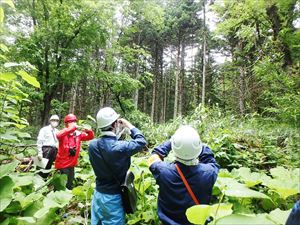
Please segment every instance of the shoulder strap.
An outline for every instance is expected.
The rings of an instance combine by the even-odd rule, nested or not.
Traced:
[[[51,131],[53,138],[56,144],[58,142],[55,134],[54,135],[54,130],[52,128]]]
[[[175,166],[179,174],[185,185],[185,186],[194,202],[195,202],[196,205],[199,205],[199,203],[193,192],[184,176],[181,170],[177,164],[175,162]]]

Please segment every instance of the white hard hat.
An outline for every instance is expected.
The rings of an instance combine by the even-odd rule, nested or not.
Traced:
[[[176,157],[180,159],[187,160],[192,160],[198,157],[202,151],[202,144],[199,136],[196,130],[190,126],[184,125],[186,126],[182,126],[178,129],[176,131],[172,137],[171,140],[171,145]]]
[[[59,116],[57,115],[52,115],[49,120],[50,121],[54,120],[58,120],[59,122]]]
[[[106,107],[99,110],[96,117],[97,121],[98,128],[104,128],[110,125],[118,119],[120,115],[116,113],[113,109],[109,107]]]

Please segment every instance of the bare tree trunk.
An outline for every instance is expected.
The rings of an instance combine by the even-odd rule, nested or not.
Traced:
[[[156,120],[157,97],[157,90],[159,71],[159,62],[158,55],[159,57],[158,50],[158,45],[156,42],[155,47],[155,54],[154,71],[154,78],[152,92],[152,96],[151,113],[151,118],[154,123]]]
[[[152,93],[152,97],[151,110],[151,119],[154,123],[155,121],[155,112],[156,96],[156,88],[157,84],[156,75],[155,75],[153,83]]]
[[[77,94],[77,89],[78,85],[77,82],[74,82],[72,85],[71,91],[71,95],[69,113],[75,113],[76,102]]]
[[[206,80],[205,82],[206,76],[206,37],[205,33],[206,19],[205,5],[206,1],[203,1],[203,22],[204,20],[203,29],[203,60],[203,66],[202,83],[202,104],[204,107],[205,103],[205,90]]]
[[[185,68],[185,44],[183,40],[181,47],[181,57],[180,62],[181,60],[181,65],[179,77],[179,90],[178,107],[178,116],[182,116],[183,102],[184,90],[184,86]]]
[[[147,95],[146,88],[144,88],[143,95],[143,112],[146,113],[147,113]]]
[[[175,86],[174,103],[174,107],[173,118],[175,119],[177,117],[178,113],[178,105],[179,89],[179,84],[180,68],[180,45],[181,47],[180,40],[177,47],[177,54],[176,63],[175,80]]]
[[[166,119],[167,102],[167,88],[168,90],[167,79],[166,74],[164,74],[163,87],[164,87],[163,90],[164,90],[163,97],[163,105],[162,116],[162,120],[161,122],[165,123]]]
[[[139,93],[139,89],[137,89],[136,91],[135,89],[134,95],[134,99],[133,97],[135,108],[138,109],[138,105]],[[136,63],[135,74],[135,79],[137,79],[138,80],[140,76],[139,73],[139,62]],[[141,31],[138,36],[138,41],[137,45],[140,45],[140,39]]]
[[[244,84],[245,80],[244,82],[245,76],[245,71],[243,66],[242,64],[239,68],[240,73],[238,77],[238,81],[239,85],[238,89],[239,91],[239,106],[240,114],[243,115],[244,115],[245,111],[245,102],[244,104],[245,98],[244,94],[245,92],[245,86]]]

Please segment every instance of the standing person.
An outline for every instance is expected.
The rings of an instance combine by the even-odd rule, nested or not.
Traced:
[[[209,204],[212,193],[212,189],[217,177],[219,166],[216,162],[212,151],[206,146],[202,146],[199,135],[195,129],[189,126],[182,126],[175,132],[170,141],[165,142],[159,146],[154,148],[152,154],[148,160],[149,167],[159,187],[158,204],[158,216],[163,225],[177,225],[190,224],[186,217],[185,213],[188,208],[196,204]],[[176,158],[174,163],[169,163],[162,161],[169,153],[173,148]],[[192,192],[189,191],[184,183],[180,173],[182,173],[188,184]]]
[[[58,141],[56,137],[56,132],[58,132],[59,131],[55,128],[59,125],[59,117],[56,115],[52,115],[49,120],[50,124],[40,129],[37,139],[37,143],[38,157],[39,160],[42,160],[42,158],[46,158],[49,160],[45,168],[46,169],[51,169],[51,168],[56,157],[58,145]],[[49,173],[42,173],[41,171],[40,175],[45,178],[47,177]]]
[[[100,109],[97,115],[97,122],[98,126],[101,130],[101,137],[92,141],[89,147],[89,153],[90,161],[96,176],[96,188],[93,197],[91,211],[91,225],[125,225],[125,215],[120,192],[120,186],[116,179],[118,179],[121,184],[124,180],[131,163],[131,156],[141,151],[146,144],[146,141],[142,133],[128,121],[124,119],[119,119],[119,115],[110,107],[107,107]],[[117,139],[118,131],[121,128],[130,128],[132,141],[121,141]]]
[[[68,179],[67,178],[67,183],[66,187],[71,190],[73,186],[73,182],[75,174],[74,172],[74,168],[77,164],[80,151],[81,141],[86,141],[90,140],[94,138],[94,134],[92,130],[85,129],[81,132],[77,130],[78,127],[76,122],[77,120],[76,116],[72,114],[69,114],[65,117],[64,122],[66,128],[63,129],[56,134],[57,138],[59,141],[59,146],[58,151],[55,162],[55,168],[59,170],[62,174],[66,174]]]

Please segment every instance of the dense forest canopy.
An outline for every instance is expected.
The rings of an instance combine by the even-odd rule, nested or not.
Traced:
[[[108,105],[116,107],[125,115],[137,110],[150,116],[153,122],[164,122],[190,113],[201,103],[208,106],[217,105],[227,111],[241,115],[256,113],[299,125],[299,63],[300,53],[299,42],[300,38],[299,23],[300,4],[297,0],[247,1],[193,1],[189,0],[141,1],[62,1],[37,1],[17,0],[13,9],[4,3],[5,19],[2,29],[1,41],[10,51],[3,50],[2,65],[8,62],[27,62],[36,69],[27,68],[26,72],[37,79],[41,86],[36,89],[27,86],[22,88],[29,94],[19,107],[19,114],[27,118],[30,124],[41,125],[46,123],[50,114],[56,113],[62,116],[69,112],[73,112],[83,119],[88,115],[94,116],[100,107]],[[1,70],[12,72],[19,70],[19,66],[7,65]],[[218,62],[220,55],[227,58],[223,63]]]

